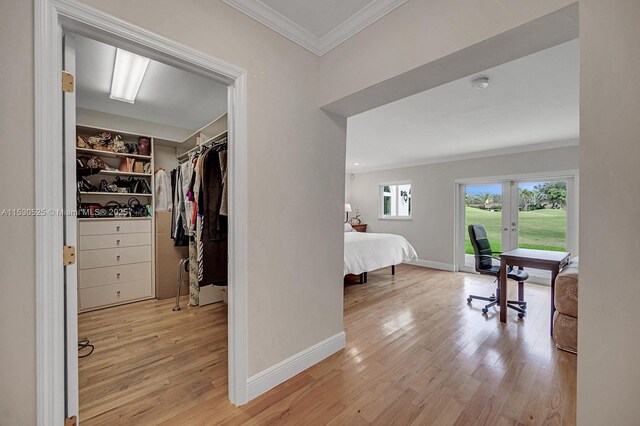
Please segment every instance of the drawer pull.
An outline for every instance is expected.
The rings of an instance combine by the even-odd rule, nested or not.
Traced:
[[[120,261],[120,257],[122,256],[118,255],[115,257],[117,257],[117,261]]]
[[[116,231],[120,232],[118,231],[120,231],[120,226],[116,226]]]
[[[119,289],[117,292],[117,296],[119,297],[121,292]]]
[[[117,241],[116,239],[116,244],[119,245],[120,245],[120,241],[121,241],[119,238]]]
[[[121,273],[117,273],[117,279],[120,279]]]

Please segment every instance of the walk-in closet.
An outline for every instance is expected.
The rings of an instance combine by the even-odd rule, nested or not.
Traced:
[[[227,86],[204,77],[79,35],[65,36],[65,67],[73,76],[74,104],[66,103],[66,138],[74,137],[76,149],[66,154],[67,178],[75,177],[76,215],[65,223],[77,232],[76,275],[67,278],[67,285],[77,285],[78,353],[78,396],[80,417],[84,424],[117,424],[124,418],[153,423],[165,420],[171,406],[227,391],[227,302],[229,252],[228,247],[228,151],[231,144],[227,130]]]

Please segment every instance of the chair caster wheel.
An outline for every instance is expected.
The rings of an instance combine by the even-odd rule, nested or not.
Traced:
[[[523,319],[525,316],[526,315],[522,313],[518,313],[518,317],[521,319]]]
[[[489,313],[488,312],[488,309],[486,308],[482,308],[482,312],[485,314]]]
[[[527,305],[521,305],[521,309],[526,310],[527,309]]]
[[[473,299],[469,297],[469,298],[466,299],[468,304],[471,304],[472,300]]]

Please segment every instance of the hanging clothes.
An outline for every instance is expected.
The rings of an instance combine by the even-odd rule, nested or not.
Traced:
[[[221,170],[222,178],[222,199],[220,209],[220,214],[228,217],[227,206],[228,199],[228,195],[227,172],[227,150],[219,151],[219,161]]]
[[[199,291],[201,286],[213,284],[227,286],[228,241],[227,210],[227,150],[226,141],[222,141],[211,147],[205,148],[200,152],[191,155],[172,172],[173,226],[176,243],[180,240],[182,245],[189,245],[189,293],[190,305],[194,306],[199,304]]]
[[[160,169],[156,172],[154,181],[155,209],[156,212],[160,212],[171,211],[173,203],[172,200],[171,183],[164,169]]]
[[[180,167],[172,171],[173,204],[172,225],[172,237],[175,242],[175,246],[188,246],[188,237],[185,232],[183,224],[183,217],[182,213],[184,210],[184,196],[181,189],[182,185],[181,182],[182,180]]]
[[[218,152],[227,146],[210,149],[203,161],[202,180],[202,202],[203,224],[201,237],[203,246],[203,264],[202,283],[223,285],[227,285],[227,267],[228,259],[227,236],[227,217],[219,213],[222,202],[223,186],[223,177]]]

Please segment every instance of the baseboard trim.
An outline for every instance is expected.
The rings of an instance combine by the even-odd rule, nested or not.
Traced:
[[[411,265],[424,267],[452,272],[456,271],[453,264],[449,264],[419,259],[418,260],[409,262],[404,262]]]
[[[273,388],[333,354],[345,348],[346,342],[346,336],[343,331],[333,336],[308,348],[253,376],[248,379],[248,398],[251,400]]]

